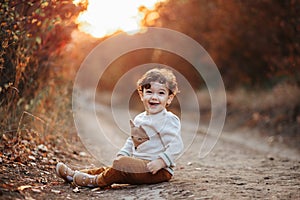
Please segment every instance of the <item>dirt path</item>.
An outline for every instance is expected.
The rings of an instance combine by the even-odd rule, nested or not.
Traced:
[[[74,193],[68,184],[60,184],[53,186],[54,190],[62,191],[58,195],[50,195],[56,199],[89,199],[93,198],[98,199],[199,199],[300,199],[300,160],[296,151],[290,150],[285,147],[285,152],[277,153],[279,149],[282,149],[281,145],[270,147],[266,144],[257,138],[252,138],[250,142],[243,136],[233,136],[228,133],[224,133],[219,140],[213,151],[204,159],[197,158],[203,135],[198,136],[191,147],[178,161],[176,174],[170,182],[155,185],[135,186],[116,186],[112,189],[104,190],[100,190],[80,189],[80,193]],[[256,146],[249,146],[251,142],[256,142]]]
[[[283,144],[277,143],[268,143],[268,138],[262,138],[259,134],[245,130],[237,130],[234,132],[223,132],[212,152],[208,156],[203,159],[199,159],[199,149],[205,136],[200,130],[192,144],[180,158],[177,162],[177,169],[174,178],[169,182],[160,184],[135,186],[123,185],[114,185],[113,188],[104,190],[97,189],[75,188],[57,178],[54,172],[54,163],[47,168],[38,167],[33,170],[34,166],[27,167],[28,174],[20,172],[18,178],[22,181],[31,177],[31,182],[28,180],[26,185],[35,185],[33,187],[11,190],[1,188],[0,199],[122,199],[126,200],[137,199],[300,199],[300,157],[299,151],[289,148]],[[87,152],[84,147],[77,138],[73,142],[72,146],[73,150],[61,154],[63,147],[55,154],[57,161],[64,161],[74,167],[97,165],[98,162],[91,156],[79,152]],[[38,176],[47,176],[47,182],[32,183],[37,180]],[[1,173],[3,180],[15,179],[17,177],[8,177]],[[187,130],[183,130],[183,134],[190,134]],[[106,120],[106,126],[110,126],[110,122]],[[2,172],[5,166],[7,171],[7,165],[2,165]],[[85,116],[87,121],[89,121],[88,116]],[[93,129],[92,124],[88,128]],[[114,126],[110,128],[114,131]]]

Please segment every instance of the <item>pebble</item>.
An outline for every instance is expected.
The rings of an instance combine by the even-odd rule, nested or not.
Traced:
[[[48,149],[45,145],[41,144],[39,145],[38,146],[38,150],[42,151],[43,152],[47,152],[48,150]]]
[[[61,192],[62,191],[52,189],[51,192],[55,193],[56,194],[60,194]]]
[[[75,193],[79,193],[81,191],[77,188],[79,187],[75,187],[72,191]]]
[[[36,159],[34,156],[30,155],[29,154],[28,158],[33,161],[37,160]]]
[[[87,155],[87,153],[85,152],[81,152],[80,151],[79,156],[84,157],[88,156]]]

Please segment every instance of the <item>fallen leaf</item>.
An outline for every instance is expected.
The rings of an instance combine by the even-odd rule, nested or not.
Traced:
[[[102,189],[99,187],[97,187],[91,190],[92,191],[95,192],[93,191],[98,191]]]
[[[17,190],[22,191],[25,189],[33,187],[29,185],[25,185],[23,186],[19,186],[17,189]]]
[[[14,185],[12,184],[0,184],[0,188],[8,189],[12,189]]]
[[[2,138],[6,141],[8,141],[8,139],[6,135],[4,134],[3,133]]]
[[[41,190],[39,189],[33,188],[32,191],[37,193],[41,193]]]

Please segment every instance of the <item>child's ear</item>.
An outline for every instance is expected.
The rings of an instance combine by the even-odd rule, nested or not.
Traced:
[[[143,101],[143,91],[139,90],[138,89],[138,93],[141,100]]]
[[[167,101],[167,105],[170,105],[174,97],[174,94],[170,94],[172,95],[169,95]]]

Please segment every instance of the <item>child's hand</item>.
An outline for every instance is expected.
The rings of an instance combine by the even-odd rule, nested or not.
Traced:
[[[153,174],[155,174],[161,169],[166,167],[166,165],[164,161],[160,158],[156,160],[154,160],[152,161],[147,164],[147,167],[149,171]]]

